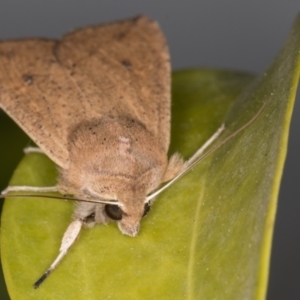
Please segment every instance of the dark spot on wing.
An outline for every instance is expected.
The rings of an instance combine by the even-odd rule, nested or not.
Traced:
[[[129,71],[131,70],[132,66],[131,62],[128,60],[125,59],[121,61],[122,65]]]
[[[23,74],[22,77],[23,81],[28,85],[32,85],[34,81],[33,76],[29,74]]]
[[[127,31],[125,31],[118,33],[118,35],[116,37],[117,40],[119,41],[123,40],[126,36],[127,35]]]

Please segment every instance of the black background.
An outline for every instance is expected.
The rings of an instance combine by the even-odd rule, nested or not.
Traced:
[[[143,13],[157,20],[160,24],[167,37],[171,53],[173,69],[204,67],[221,68],[246,71],[258,73],[263,71],[272,60],[282,45],[297,14],[300,10],[300,2],[296,0],[255,0],[250,1],[232,0],[194,0],[133,0],[72,0],[68,1],[56,0],[49,1],[31,0],[22,0],[6,1],[0,0],[0,39],[28,37],[47,37],[56,38],[77,27],[117,20]],[[300,149],[299,129],[300,125],[300,104],[296,102],[289,143],[289,149],[279,198],[279,202],[271,262],[271,268],[268,299],[300,299],[300,201],[300,189],[297,185],[299,178],[300,161],[299,157]]]

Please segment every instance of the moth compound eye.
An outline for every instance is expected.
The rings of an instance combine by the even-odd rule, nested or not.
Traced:
[[[116,205],[106,204],[105,207],[105,211],[108,217],[112,219],[113,220],[121,220],[122,218],[123,212],[120,207]]]
[[[144,207],[144,210],[143,217],[147,215],[150,210],[151,206],[150,207],[149,203],[146,203]]]

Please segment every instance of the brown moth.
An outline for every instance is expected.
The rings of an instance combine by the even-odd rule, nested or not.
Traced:
[[[167,154],[170,141],[170,59],[166,41],[157,23],[144,16],[141,16],[124,21],[80,29],[63,36],[60,40],[34,39],[0,42],[0,106],[32,139],[41,149],[27,149],[27,153],[31,151],[43,152],[58,166],[59,174],[56,187],[46,187],[11,186],[4,191],[35,192],[59,191],[63,194],[72,194],[77,202],[73,216],[73,220],[64,235],[59,255],[50,267],[33,286],[37,288],[56,266],[74,242],[84,224],[91,226],[95,223],[106,223],[111,220],[117,221],[120,232],[134,237],[139,231],[141,218],[149,211],[149,203],[157,194],[170,185],[197,163],[203,150],[223,131],[223,126],[213,135],[211,139],[186,162],[176,153],[168,159]],[[157,190],[160,184],[169,181],[162,189]]]

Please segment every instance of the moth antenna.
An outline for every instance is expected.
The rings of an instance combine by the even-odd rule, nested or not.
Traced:
[[[59,252],[59,254],[57,257],[53,262],[45,273],[34,283],[33,287],[36,289],[41,285],[44,281],[57,266],[65,255],[66,255],[71,246],[72,246],[78,237],[81,229],[83,225],[83,221],[81,220],[74,220],[68,227],[66,231],[63,236]]]
[[[83,199],[64,196],[46,195],[32,194],[0,194],[0,199],[11,198],[41,198],[50,199],[67,200],[83,202],[95,203],[98,204],[105,204],[116,205],[121,207],[124,205],[123,204],[117,201],[111,200],[107,200],[87,199]]]
[[[196,165],[224,144],[231,139],[250,125],[254,122],[261,113],[265,107],[269,100],[268,98],[263,104],[257,113],[246,123],[219,143],[214,146],[204,154],[199,157],[199,153],[204,147],[207,143],[211,144],[211,141],[213,137],[215,140],[215,135],[218,134],[219,129],[222,129],[223,125],[219,128],[215,134],[205,143],[203,147],[202,147],[187,161],[187,165],[183,171],[158,190],[146,197],[145,203],[147,203],[158,195],[169,187],[189,171]]]

